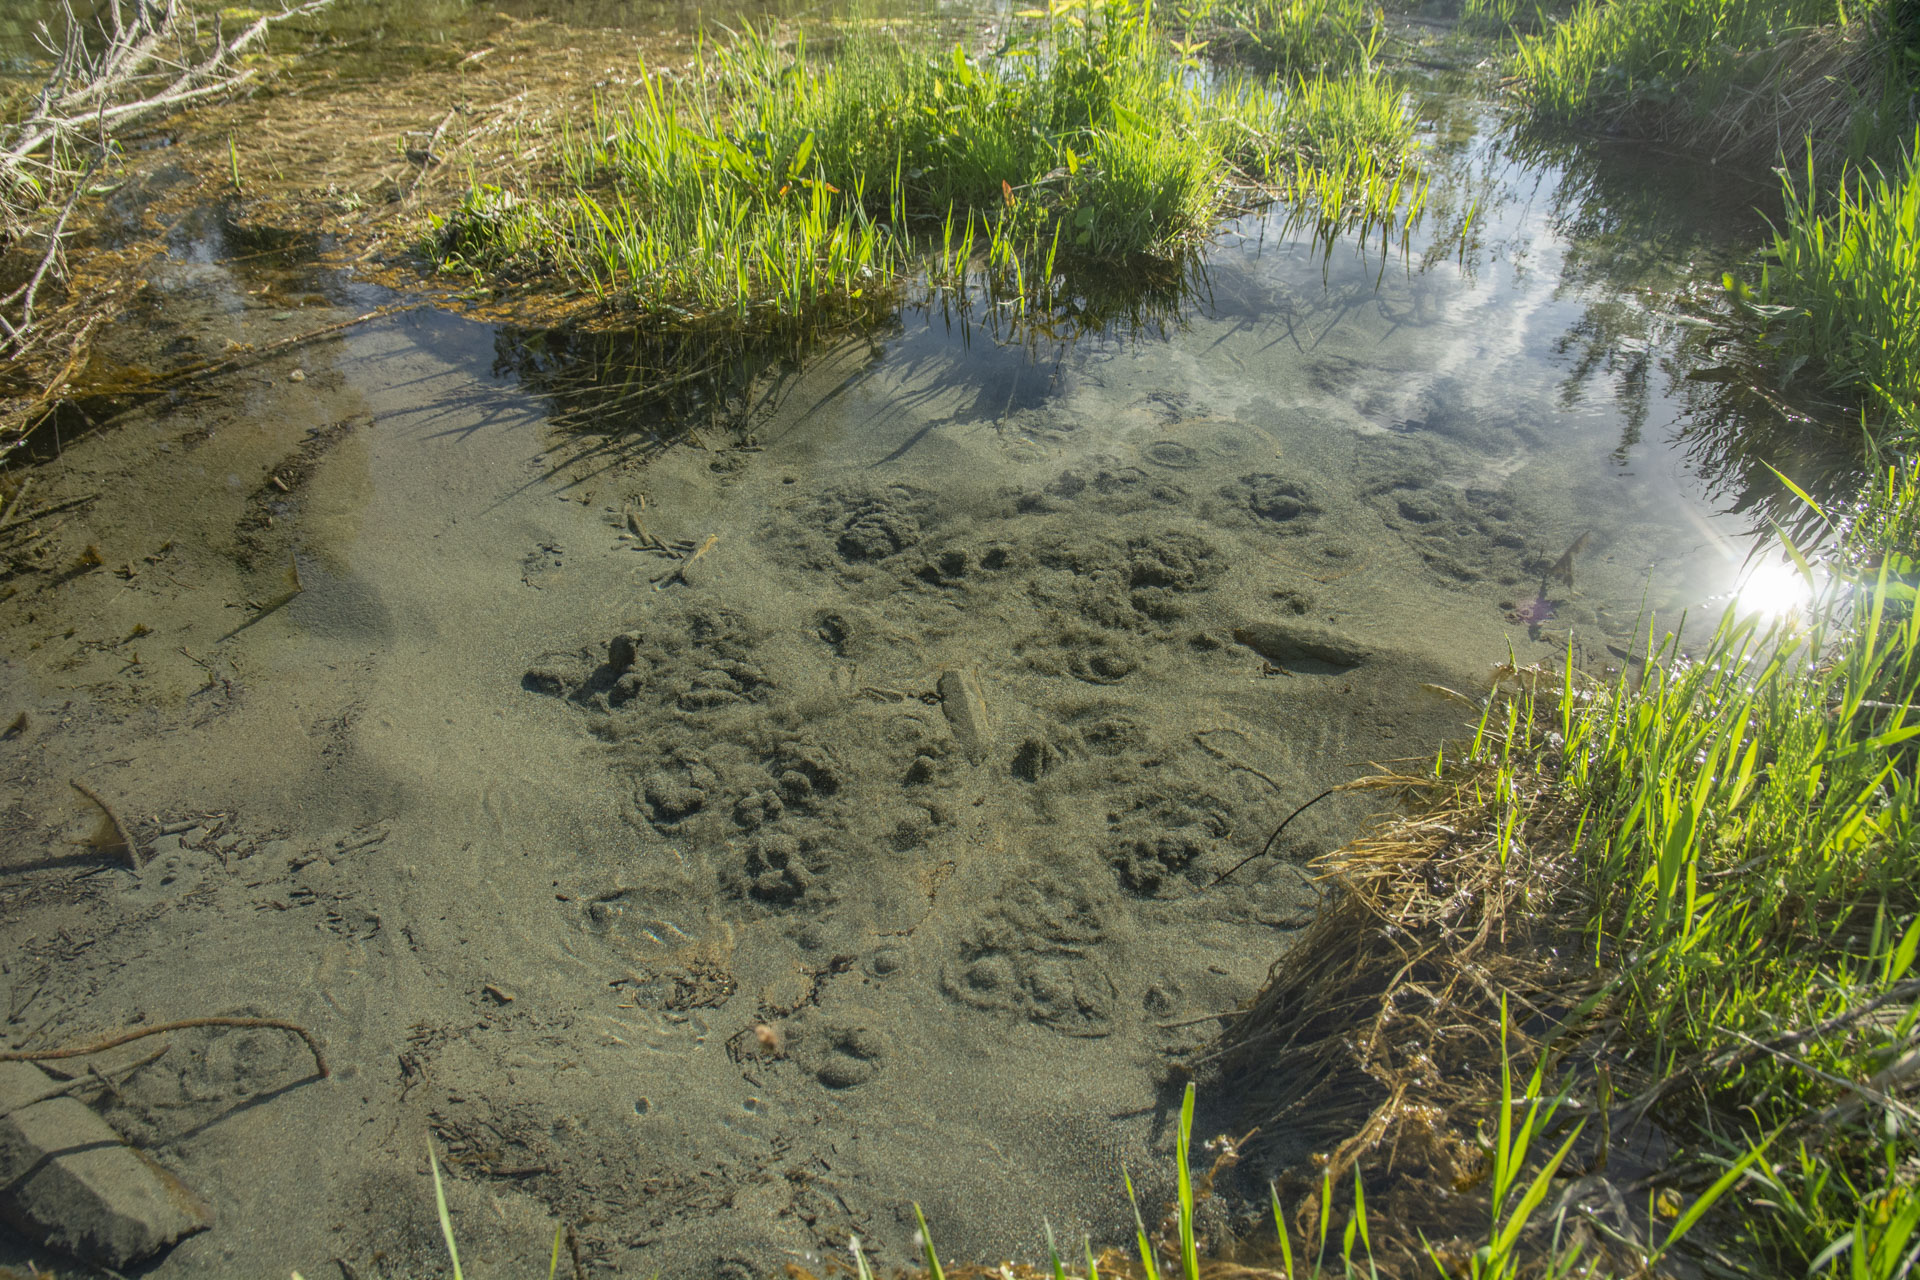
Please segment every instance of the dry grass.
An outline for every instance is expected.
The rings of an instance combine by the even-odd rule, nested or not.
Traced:
[[[1522,39],[1514,52],[1515,88],[1536,118],[1680,144],[1714,160],[1764,164],[1802,153],[1809,138],[1821,166],[1891,154],[1911,131],[1915,109],[1901,19],[1892,4],[1836,5],[1827,0],[1587,0],[1543,31]]]
[[[1232,1097],[1240,1115],[1260,1128],[1246,1154],[1270,1155],[1259,1134],[1312,1143],[1315,1169],[1281,1179],[1282,1198],[1299,1241],[1319,1236],[1323,1186],[1348,1187],[1357,1171],[1364,1177],[1374,1259],[1383,1275],[1433,1275],[1422,1238],[1437,1243],[1443,1256],[1464,1257],[1484,1223],[1487,1164],[1478,1133],[1501,1099],[1502,1000],[1524,992],[1529,1003],[1513,1007],[1510,1051],[1527,1060],[1593,989],[1592,971],[1558,959],[1578,949],[1578,927],[1563,908],[1572,881],[1567,866],[1538,852],[1566,846],[1579,812],[1556,789],[1545,753],[1529,748],[1530,684],[1560,678],[1534,668],[1505,672],[1507,689],[1494,704],[1512,719],[1482,736],[1488,756],[1445,766],[1439,776],[1380,775],[1352,785],[1399,797],[1406,808],[1315,864],[1333,893],[1302,939],[1274,967],[1267,986],[1222,1038],[1209,1090]]]
[[[1364,784],[1399,793],[1410,808],[1320,862],[1335,899],[1223,1039],[1215,1081],[1266,1134],[1303,1137],[1321,1152],[1285,1181],[1295,1236],[1315,1239],[1329,1214],[1361,1218],[1359,1191],[1344,1208],[1323,1189],[1364,1181],[1373,1255],[1384,1273],[1474,1276],[1668,1274],[1681,1236],[1695,1259],[1731,1274],[1811,1274],[1845,1253],[1851,1275],[1890,1280],[1909,1271],[1920,1227],[1915,1091],[1920,1090],[1920,905],[1915,896],[1920,680],[1920,467],[1892,466],[1844,509],[1811,511],[1828,528],[1821,573],[1789,543],[1810,594],[1798,613],[1772,621],[1730,608],[1709,636],[1661,641],[1602,686],[1574,673],[1505,668],[1469,749],[1420,776],[1385,775]],[[1513,1062],[1538,1064],[1531,1082],[1516,1092]],[[1256,1142],[1251,1153],[1272,1168],[1286,1153]],[[1707,1218],[1719,1198],[1743,1183],[1742,1195]]]
[[[334,69],[287,79],[278,93],[201,110],[178,125],[177,150],[198,178],[186,200],[225,194],[233,217],[250,225],[302,228],[332,244],[325,260],[368,277],[453,298],[462,288],[421,271],[415,241],[429,211],[451,206],[476,185],[518,184],[527,174],[556,166],[566,118],[587,114],[597,96],[620,93],[636,79],[642,60],[672,75],[692,58],[692,36],[643,36],[617,31],[578,31],[494,11],[468,51],[424,61],[403,71],[378,66],[361,73]],[[467,296],[490,319],[544,319],[585,306],[585,299],[557,299],[542,307]]]
[[[1765,161],[1798,153],[1808,139],[1813,140],[1817,161],[1824,166],[1870,150],[1868,139],[1853,137],[1861,105],[1881,97],[1888,73],[1885,38],[1866,21],[1793,32],[1781,39],[1775,48],[1746,55],[1759,66],[1751,84],[1735,77],[1723,102],[1706,116],[1665,111],[1659,122],[1668,140],[1684,140],[1716,159],[1754,159]]]

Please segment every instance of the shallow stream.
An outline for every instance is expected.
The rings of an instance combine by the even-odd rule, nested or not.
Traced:
[[[618,363],[618,342],[553,342],[425,308],[396,314],[123,414],[40,470],[47,498],[96,494],[63,535],[99,560],[0,587],[0,711],[28,725],[7,742],[0,913],[8,1039],[55,1044],[134,1021],[241,1012],[297,1019],[325,1038],[335,1076],[309,1083],[299,1044],[268,1030],[192,1033],[122,1086],[106,1115],[213,1202],[215,1228],[178,1245],[151,1275],[426,1274],[439,1264],[425,1142],[449,1160],[456,1228],[480,1274],[532,1273],[560,1214],[598,1275],[751,1276],[808,1266],[858,1232],[888,1268],[910,1260],[916,1202],[953,1259],[1036,1258],[1045,1234],[1118,1242],[1132,1231],[1120,1171],[1156,1190],[1181,1063],[1202,1063],[1223,1014],[1251,995],[1316,905],[1307,860],[1351,837],[1374,801],[1340,796],[1303,815],[1271,853],[1215,884],[1299,804],[1386,761],[1421,762],[1466,729],[1498,663],[1575,659],[1597,673],[1644,644],[1646,614],[1717,613],[1746,569],[1748,518],[1724,462],[1675,444],[1701,406],[1661,299],[1693,270],[1730,263],[1752,242],[1759,194],[1642,154],[1519,149],[1472,97],[1432,97],[1433,210],[1407,243],[1319,242],[1276,210],[1224,228],[1184,305],[1160,320],[1054,340],[985,308],[926,307],[753,385],[741,420],[657,442],[630,420],[554,428],[554,379],[582,362]],[[212,212],[182,225],[136,325],[156,350],[211,352],[360,315],[391,295],[290,252],[263,253]],[[137,876],[74,849],[93,821],[69,776],[116,800],[150,845]],[[0,1264],[39,1255],[0,1236]]]

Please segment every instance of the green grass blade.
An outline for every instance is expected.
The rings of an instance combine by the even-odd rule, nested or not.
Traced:
[[[1160,1280],[1148,1235],[1130,1176],[1123,1168],[1123,1181],[1136,1222],[1136,1240],[1145,1280]]]
[[[1179,1228],[1183,1270],[1187,1280],[1199,1280],[1199,1268],[1194,1227],[1195,1204],[1191,1170],[1191,1133],[1196,1094],[1195,1084],[1189,1081],[1184,1092],[1176,1144]]]
[[[1271,1208],[1282,1258],[1286,1280],[1294,1280],[1295,1269],[1290,1237],[1281,1205],[1278,1199],[1276,1184],[1270,1182],[1269,1187]]]
[[[923,1249],[929,1280],[945,1280],[944,1273],[922,1211],[916,1201],[913,1207],[916,1221]]]
[[[441,1176],[430,1139],[428,1145],[430,1167],[434,1187],[438,1219],[451,1263],[454,1280],[464,1280]]]

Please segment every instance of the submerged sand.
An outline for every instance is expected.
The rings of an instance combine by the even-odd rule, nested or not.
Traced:
[[[218,1013],[294,1018],[324,1039],[335,1073],[317,1082],[298,1040],[266,1029],[188,1031],[102,1103],[105,1116],[213,1203],[217,1225],[177,1246],[151,1275],[428,1274],[441,1264],[425,1151],[440,1151],[466,1259],[484,1274],[532,1272],[564,1219],[593,1274],[756,1276],[820,1261],[856,1232],[888,1267],[910,1260],[917,1202],[946,1255],[975,1262],[1042,1255],[1045,1235],[1116,1243],[1132,1231],[1120,1173],[1162,1186],[1179,1085],[1315,909],[1308,860],[1353,834],[1371,801],[1329,799],[1223,884],[1295,806],[1385,760],[1424,760],[1465,726],[1495,664],[1629,644],[1642,603],[1688,603],[1717,572],[1721,535],[1675,482],[1605,468],[1610,409],[1565,413],[1538,350],[1561,323],[1545,296],[1526,303],[1447,272],[1387,282],[1275,245],[1224,258],[1212,304],[1164,339],[1118,336],[1036,355],[922,313],[758,388],[751,413],[663,450],[552,429],[487,327],[429,310],[396,315],[128,414],[37,472],[34,503],[98,494],[60,518],[48,567],[0,586],[0,712],[27,720],[8,741],[0,873],[0,999],[10,1043],[47,1046],[142,1022]],[[155,329],[208,348],[348,317],[383,299],[339,275],[279,275],[187,253],[156,280]],[[148,859],[136,874],[80,847],[96,819],[67,779],[88,781],[135,827]],[[1549,573],[1584,534],[1570,586]],[[6,1238],[0,1262],[43,1255]]]

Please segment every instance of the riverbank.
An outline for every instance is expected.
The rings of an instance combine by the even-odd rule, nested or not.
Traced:
[[[587,1265],[734,1275],[829,1267],[857,1236],[878,1266],[921,1265],[916,1203],[948,1259],[1040,1258],[1131,1238],[1130,1170],[1148,1227],[1182,1189],[1169,1160],[1186,1077],[1200,1074],[1199,1133],[1260,1131],[1197,1209],[1199,1249],[1275,1265],[1266,1179],[1276,1178],[1295,1267],[1321,1252],[1432,1273],[1419,1230],[1460,1274],[1581,1248],[1624,1272],[1683,1221],[1689,1246],[1801,1264],[1902,1192],[1856,1157],[1857,1093],[1755,1050],[1722,1095],[1680,1091],[1779,1031],[1824,1026],[1819,1070],[1867,1086],[1903,1027],[1835,1019],[1902,986],[1914,904],[1901,897],[1903,722],[1905,481],[1870,536],[1830,507],[1824,603],[1774,634],[1823,658],[1738,673],[1733,650],[1768,624],[1650,652],[1644,616],[1712,608],[1743,580],[1738,520],[1719,517],[1647,428],[1694,413],[1711,355],[1672,341],[1675,286],[1634,277],[1619,248],[1670,236],[1645,257],[1662,280],[1738,258],[1760,233],[1653,219],[1675,175],[1512,147],[1477,103],[1422,93],[1424,210],[1360,229],[1278,209],[1200,233],[1248,190],[1209,169],[1213,204],[1071,272],[1053,250],[1128,201],[1074,203],[1073,165],[1131,137],[1125,115],[1057,137],[1024,180],[938,201],[930,170],[856,211],[818,116],[782,134],[716,110],[675,155],[766,158],[741,207],[818,199],[866,228],[920,228],[854,325],[734,354],[686,401],[654,394],[662,351],[779,311],[766,277],[644,335],[496,326],[402,305],[435,276],[404,229],[504,184],[454,167],[455,131],[512,114],[454,111],[445,130],[365,130],[368,153],[417,134],[422,158],[393,153],[395,201],[330,176],[325,229],[274,227],[292,186],[259,159],[291,137],[263,128],[226,147],[215,112],[185,123],[220,142],[222,201],[182,217],[149,284],[138,363],[163,372],[245,354],[156,398],[124,396],[8,500],[31,544],[9,571],[7,694],[21,706],[8,836],[10,1040],[32,1046],[209,1009],[296,1018],[324,1036],[335,1077],[316,1083],[275,1033],[197,1031],[102,1102],[111,1121],[213,1193],[219,1226],[176,1247],[156,1275],[290,1266],[429,1274],[443,1259],[424,1149],[430,1134],[470,1267],[546,1258],[558,1217]],[[1853,1179],[1853,1201],[1829,1178],[1800,1223],[1689,1213],[1717,1175],[1698,1128],[1753,1138],[1833,1106],[1845,1114],[1787,1132]],[[669,110],[573,135],[541,116],[553,174],[572,145],[603,213],[646,147],[633,122],[684,131],[710,78],[688,49]],[[543,301],[532,259],[510,254],[438,282],[469,315],[640,304],[646,271]],[[1388,778],[1422,816],[1340,850],[1380,792],[1343,791],[1299,816],[1275,850],[1229,875],[1299,803],[1412,751]],[[745,88],[835,93],[797,46],[747,43]],[[1188,75],[1090,18],[1047,39],[1106,40],[1175,97],[1160,132],[1184,128]],[[1742,351],[1774,295],[1685,313],[1723,351]],[[112,805],[141,856],[81,847],[98,818],[69,775]],[[944,53],[903,100],[923,107],[989,64]],[[490,73],[499,43],[439,58],[446,82]],[[1164,263],[1142,298],[1113,263],[1148,249]],[[1018,76],[977,90],[1031,104],[1060,86]],[[1740,1172],[1798,1189],[1796,1166],[1771,1154]],[[1791,986],[1769,966],[1778,954],[1822,957]],[[1478,721],[1475,747],[1433,762],[1433,745]],[[1354,25],[1320,9],[1265,32]],[[1706,992],[1722,1007],[1675,1019],[1675,998]],[[533,187],[493,212],[548,214]],[[1773,835],[1833,829],[1845,848]],[[1849,829],[1822,806],[1872,809]]]
[[[1594,683],[1570,663],[1507,671],[1470,745],[1428,773],[1379,779],[1412,798],[1412,817],[1392,820],[1322,863],[1343,895],[1228,1035],[1220,1089],[1262,1101],[1237,1119],[1328,1113],[1321,1180],[1294,1181],[1281,1226],[1296,1256],[1326,1239],[1327,1215],[1370,1223],[1369,1252],[1391,1272],[1639,1274],[1678,1262],[1752,1274],[1904,1275],[1920,1210],[1909,1175],[1917,1156],[1907,1091],[1917,1004],[1911,971],[1920,930],[1910,859],[1916,554],[1914,470],[1902,458],[1915,425],[1916,383],[1906,341],[1920,315],[1909,256],[1920,248],[1914,148],[1899,146],[1913,97],[1897,76],[1898,27],[1871,13],[1848,31],[1809,30],[1801,44],[1854,51],[1875,89],[1837,116],[1810,111],[1802,162],[1785,170],[1787,211],[1748,284],[1734,271],[1701,328],[1758,335],[1772,354],[1726,374],[1821,383],[1853,400],[1869,451],[1859,488],[1839,485],[1826,506],[1796,489],[1771,512],[1801,584],[1785,618],[1730,610],[1710,640],[1689,645],[1656,620],[1613,682]],[[1660,135],[1687,111],[1708,116],[1736,78],[1778,75],[1797,55],[1744,42],[1723,24],[1793,22],[1779,6],[1700,19],[1716,53],[1698,66],[1658,4],[1589,5],[1518,46],[1521,100],[1546,119],[1603,116],[1611,127]],[[1723,115],[1700,141],[1725,149],[1744,123]],[[1578,94],[1565,89],[1568,67],[1590,55]],[[1628,46],[1641,25],[1661,35],[1639,55]]]

